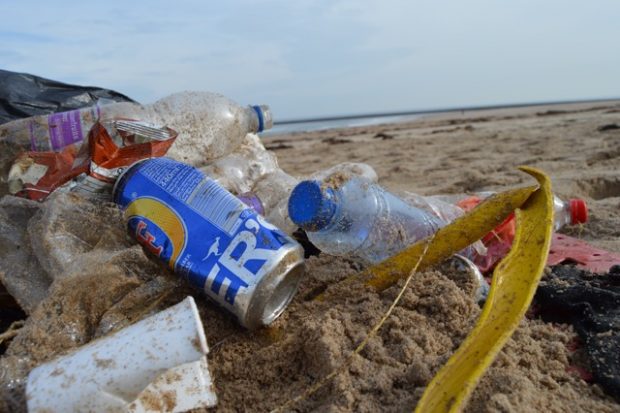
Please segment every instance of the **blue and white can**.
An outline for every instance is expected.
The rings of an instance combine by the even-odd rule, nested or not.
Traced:
[[[206,293],[211,298],[236,316],[242,325],[251,329],[269,324],[279,316],[293,297],[304,271],[302,247],[293,239],[266,221],[252,209],[198,169],[168,158],[154,158],[141,161],[128,168],[117,181],[114,190],[114,200],[124,211],[129,230],[143,247],[169,265],[172,270]]]

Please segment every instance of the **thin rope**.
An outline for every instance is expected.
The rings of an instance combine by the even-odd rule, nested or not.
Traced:
[[[389,308],[381,319],[370,331],[365,338],[355,349],[343,363],[322,379],[307,389],[300,395],[288,401],[284,404],[272,410],[271,413],[276,413],[281,412],[306,399],[316,392],[334,377],[349,367],[354,357],[360,353],[365,347],[369,341],[379,330],[390,315],[402,297],[408,286],[411,280],[416,273],[419,266],[426,254],[435,236],[429,238],[423,251],[415,265],[411,271],[399,293],[392,303]]]

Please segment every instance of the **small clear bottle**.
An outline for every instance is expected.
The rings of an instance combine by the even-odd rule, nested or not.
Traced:
[[[577,198],[572,198],[565,201],[554,195],[554,230],[557,231],[567,225],[573,225],[585,223],[588,219],[588,209],[585,200]]]
[[[336,256],[352,255],[360,257],[371,263],[376,263],[396,254],[409,245],[432,234],[446,224],[440,218],[422,209],[411,206],[373,182],[360,177],[354,177],[345,182],[328,184],[315,180],[303,181],[294,188],[289,199],[288,208],[291,220],[307,232],[309,240],[321,250]]]
[[[509,218],[484,237],[480,242],[473,245],[476,251],[473,257],[475,264],[484,272],[490,271],[510,250],[516,230],[516,224],[514,218]],[[412,203],[443,217],[451,214],[455,215],[454,219],[468,211],[487,198],[495,194],[494,192],[481,192],[471,195],[464,194],[448,195],[440,195],[423,197],[412,193],[406,193],[403,197],[407,202]],[[588,211],[586,203],[583,199],[573,198],[566,201],[555,195],[553,199],[554,209],[554,231],[559,231],[563,226],[584,223],[588,220]],[[478,247],[481,243],[482,248]]]
[[[449,220],[452,220],[464,213],[464,210],[470,209],[478,203],[487,198],[497,193],[495,192],[487,191],[485,192],[480,192],[469,195],[465,194],[445,195],[423,196],[408,192],[404,192],[403,199],[407,202],[419,206],[431,210],[442,218],[454,216]],[[563,227],[567,225],[575,225],[587,222],[588,218],[588,209],[585,200],[578,198],[572,198],[565,200],[554,194],[553,200],[554,208],[554,231],[558,231]]]

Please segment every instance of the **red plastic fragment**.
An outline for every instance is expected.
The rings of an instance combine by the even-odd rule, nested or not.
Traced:
[[[594,247],[583,241],[563,234],[553,234],[551,246],[547,262],[548,266],[557,265],[563,263],[574,263],[577,267],[589,270],[595,273],[607,273],[613,265],[620,264],[620,254],[614,253]]]

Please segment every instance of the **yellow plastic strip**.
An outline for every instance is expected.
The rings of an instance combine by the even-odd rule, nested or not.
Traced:
[[[427,246],[427,240],[423,240],[409,247],[398,254],[384,261],[369,268],[362,274],[367,284],[379,291],[386,289],[402,278],[407,276],[422,254],[426,250],[418,269],[421,271],[446,259],[482,238],[505,220],[514,210],[522,205],[538,187],[531,186],[507,191],[499,193],[487,199],[467,214],[457,219],[447,226],[440,229],[435,235],[430,246]]]
[[[516,210],[517,228],[515,238],[511,251],[499,264],[494,272],[492,287],[477,324],[459,348],[431,381],[416,408],[415,412],[456,412],[461,411],[482,375],[495,358],[505,343],[515,330],[530,304],[543,271],[550,246],[553,224],[553,200],[549,178],[541,172],[532,168],[522,167],[520,169],[534,176],[540,184],[540,188],[527,201],[520,210]]]

